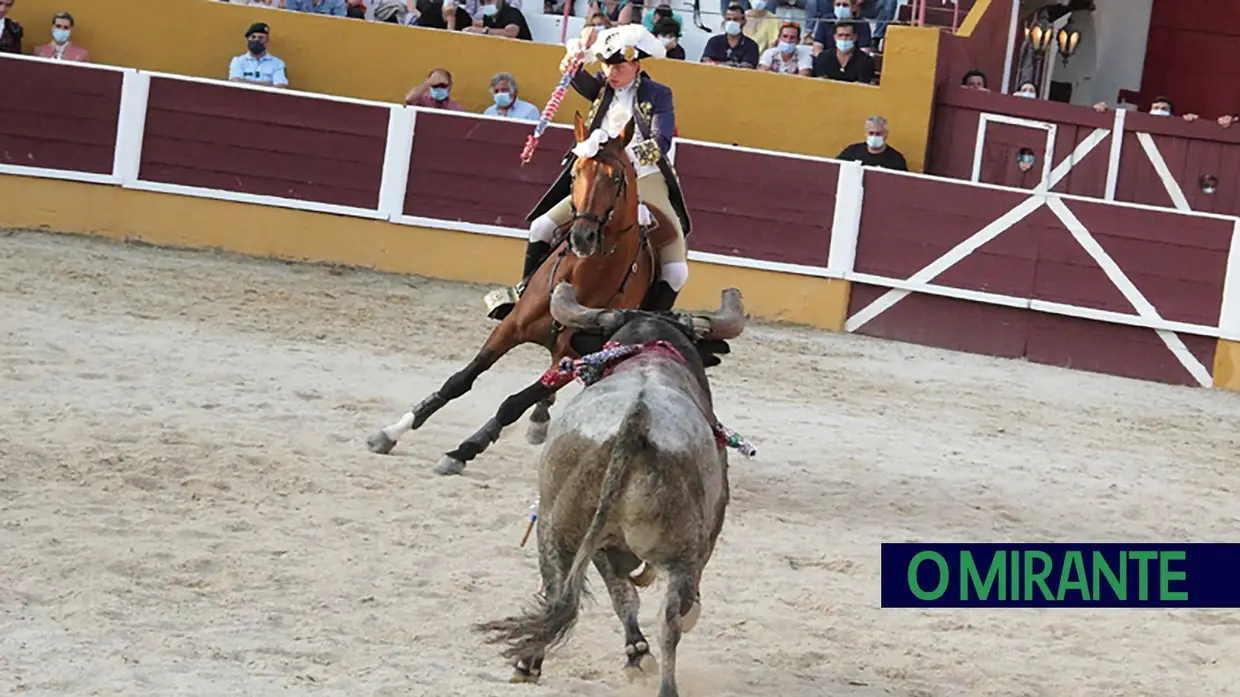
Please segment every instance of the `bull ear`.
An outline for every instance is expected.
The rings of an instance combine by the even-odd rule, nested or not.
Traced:
[[[576,142],[580,143],[587,139],[588,133],[586,124],[579,110],[574,115],[574,133]]]

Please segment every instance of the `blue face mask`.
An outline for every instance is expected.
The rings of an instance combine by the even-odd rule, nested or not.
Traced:
[[[725,23],[724,27],[726,34],[734,36],[741,33],[741,26],[739,22],[734,20],[730,20]]]
[[[797,45],[797,44],[784,41],[780,41],[778,45],[781,53],[786,54],[793,53]]]
[[[448,99],[450,89],[442,87],[434,87],[430,89],[430,95],[433,100],[438,101],[444,101]]]
[[[836,40],[836,46],[840,52],[847,53],[853,50],[855,43],[853,40]]]
[[[851,18],[852,15],[851,8],[847,6],[834,6],[834,14],[836,18],[842,20]]]
[[[496,15],[498,11],[498,6],[491,4],[493,5],[482,5],[481,10],[482,15],[489,17]]]
[[[63,44],[67,43],[70,37],[71,31],[67,29],[53,28],[51,33],[54,41],[59,44]]]
[[[875,135],[871,135],[866,138],[867,146],[872,149],[879,149],[883,147],[885,142],[884,136]]]
[[[511,105],[513,99],[511,93],[503,92],[498,92],[493,94],[493,98],[496,105],[501,108],[505,108]]]

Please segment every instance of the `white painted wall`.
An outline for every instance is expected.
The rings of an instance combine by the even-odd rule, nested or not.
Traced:
[[[1077,12],[1072,19],[1082,35],[1077,51],[1066,66],[1060,63],[1055,64],[1052,80],[1073,83],[1072,103],[1083,105],[1106,102],[1114,106],[1120,89],[1138,90],[1140,86],[1148,36],[1153,0],[1095,0],[1096,9],[1093,13]],[[1022,0],[1022,22],[1033,7],[1045,5],[1045,0]],[[1018,28],[1017,45],[1023,38],[1023,25]]]

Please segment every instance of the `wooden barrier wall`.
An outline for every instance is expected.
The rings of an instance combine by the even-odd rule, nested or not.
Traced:
[[[819,304],[839,303],[844,331],[1177,384],[1213,386],[1219,348],[1225,346],[1224,383],[1237,380],[1230,341],[1240,340],[1240,261],[1235,261],[1237,218],[1082,197],[1092,181],[1055,168],[1049,188],[971,183],[919,174],[867,169],[848,163],[680,139],[672,154],[695,222],[690,259],[747,272],[848,282],[852,292],[830,294],[819,284]],[[482,236],[525,238],[524,215],[554,178],[571,135],[563,126],[550,129],[532,165],[521,168],[518,157],[530,124],[454,112],[442,112],[137,71],[0,58],[0,82],[41,85],[37,99],[6,102],[0,125],[0,192],[34,176],[189,197],[370,219],[399,230],[401,225],[450,231],[466,256]],[[1049,134],[1051,151],[1107,149],[1084,123],[1075,131]],[[0,208],[0,225],[12,225],[21,201]],[[454,268],[441,275],[474,280],[467,269]]]

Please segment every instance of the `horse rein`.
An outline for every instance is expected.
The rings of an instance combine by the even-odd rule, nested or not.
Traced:
[[[624,171],[624,164],[619,157],[610,152],[598,154],[605,154],[605,158],[596,157],[591,159],[614,159],[610,164],[619,166],[620,173],[614,173],[608,178],[615,187],[615,191],[612,202],[602,215],[589,211],[582,213],[577,210],[576,204],[570,195],[570,208],[572,215],[570,224],[580,221],[584,221],[595,225],[600,236],[604,235],[606,226],[614,215],[616,205],[627,192],[628,183]],[[608,256],[614,252],[619,240],[617,238],[601,256]],[[616,232],[616,238],[632,229],[638,224],[634,222],[625,228]],[[577,175],[575,168],[571,170],[571,177],[575,180]]]

